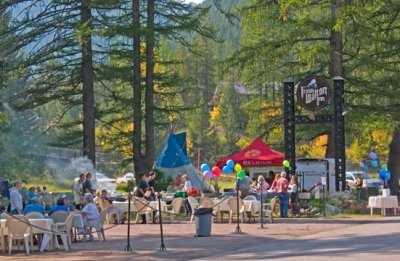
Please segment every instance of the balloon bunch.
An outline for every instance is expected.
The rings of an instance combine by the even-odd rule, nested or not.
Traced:
[[[227,174],[233,173],[234,170],[237,174],[237,176],[239,179],[243,179],[246,178],[246,174],[244,170],[242,170],[242,166],[239,164],[235,164],[233,160],[228,160],[223,168],[223,172]]]
[[[201,170],[203,173],[204,180],[205,179],[211,179],[215,176],[216,177],[220,177],[221,175],[221,169],[215,165],[211,170],[208,164],[202,164],[201,166]]]
[[[371,159],[370,163],[372,168],[377,168],[379,167],[378,158],[377,154],[374,152],[370,152],[369,154],[369,158]],[[360,167],[364,169],[364,171],[368,171],[369,168],[368,163],[366,159],[363,159],[360,163]]]
[[[390,180],[391,176],[391,171],[387,169],[387,164],[385,163],[384,165],[383,163],[379,172],[379,179],[387,183]]]

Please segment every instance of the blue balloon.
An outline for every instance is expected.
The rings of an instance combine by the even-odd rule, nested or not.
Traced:
[[[384,177],[384,179],[387,183],[391,178],[391,171],[389,170],[387,170]]]
[[[223,172],[228,174],[233,172],[233,169],[228,166],[224,166],[223,168]]]
[[[368,165],[364,165],[363,169],[366,171],[369,169]]]
[[[231,169],[235,168],[234,167],[234,161],[233,160],[229,160],[226,162],[226,166],[227,166]]]
[[[386,174],[386,170],[382,169],[380,169],[379,174],[379,178],[383,180],[384,180],[385,174]]]
[[[202,172],[209,171],[211,170],[208,164],[202,164],[201,166],[201,170]]]
[[[377,167],[379,166],[378,162],[376,160],[372,160],[371,162],[371,166],[376,168]]]

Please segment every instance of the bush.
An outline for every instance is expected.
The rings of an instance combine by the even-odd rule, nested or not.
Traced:
[[[116,190],[121,191],[127,192],[132,191],[133,191],[133,190],[135,186],[135,182],[132,180],[130,180],[126,183],[120,183],[116,184]]]
[[[158,169],[156,169],[152,170],[156,172],[155,187],[155,191],[166,191],[168,186],[171,185],[172,185],[173,181],[172,177],[169,176],[164,173]]]

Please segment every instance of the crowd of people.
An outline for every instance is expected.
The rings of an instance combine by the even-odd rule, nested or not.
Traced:
[[[249,177],[249,173],[246,173],[246,177],[243,179],[238,179],[236,185],[239,195],[239,197],[243,199],[247,196],[251,194],[251,192],[257,192],[257,200],[266,199],[267,192],[276,193],[279,198],[280,210],[280,217],[287,217],[288,213],[289,199],[289,195],[292,204],[295,200],[297,189],[297,184],[295,176],[291,177],[290,182],[286,177],[287,174],[284,172],[275,174],[272,170],[268,174],[269,179],[267,183],[263,175],[258,176],[257,180],[253,180]]]

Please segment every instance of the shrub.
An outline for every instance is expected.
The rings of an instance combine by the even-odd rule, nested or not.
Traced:
[[[172,185],[173,180],[172,177],[169,176],[164,173],[161,170],[157,169],[152,170],[155,171],[157,176],[156,175],[155,186],[155,191],[166,191],[168,186],[171,185]]]

